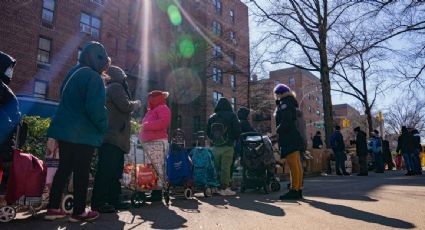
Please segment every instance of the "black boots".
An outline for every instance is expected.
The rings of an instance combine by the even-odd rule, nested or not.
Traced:
[[[289,192],[279,197],[280,200],[298,200],[303,199],[302,192],[302,190],[296,191],[298,190],[289,190]]]

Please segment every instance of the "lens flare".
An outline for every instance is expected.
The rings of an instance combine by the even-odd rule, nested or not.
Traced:
[[[177,6],[173,5],[170,5],[167,10],[168,15],[170,20],[173,25],[177,26],[181,24],[182,22],[182,17]]]
[[[181,40],[179,44],[179,50],[181,55],[186,58],[189,58],[193,56],[195,52],[195,48],[193,43],[191,39],[190,38],[186,38],[182,40]]]

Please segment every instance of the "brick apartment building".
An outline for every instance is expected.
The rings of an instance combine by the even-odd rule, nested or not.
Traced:
[[[291,68],[283,69],[270,72],[270,76],[268,79],[264,79],[252,82],[251,93],[251,106],[254,111],[253,114],[253,124],[256,129],[264,133],[275,134],[275,121],[273,115],[275,107],[275,102],[272,91],[275,85],[281,83],[288,85],[294,91],[301,110],[303,112],[306,123],[306,133],[309,147],[311,146],[312,138],[316,131],[320,130],[323,134],[323,111],[321,90],[320,81],[318,78],[308,71],[293,67]]]
[[[366,132],[367,134],[367,124],[364,116],[361,115],[360,112],[348,104],[335,104],[337,105],[333,105],[333,111],[334,125],[339,125],[341,128],[341,133],[342,133],[347,144],[349,143],[349,140],[354,140],[355,138],[355,134],[353,131],[354,127],[360,126],[362,130]],[[343,120],[348,120],[348,126],[343,124]]]
[[[85,42],[95,40],[104,44],[114,64],[123,67],[130,79],[129,83],[135,97],[145,99],[147,92],[153,89],[167,90],[171,92],[170,105],[173,112],[172,128],[180,127],[185,131],[187,142],[192,143],[194,133],[205,130],[207,119],[213,112],[216,101],[221,97],[229,98],[236,111],[240,106],[248,104],[249,46],[248,9],[240,0],[216,0],[206,1],[194,0],[177,2],[170,0],[157,1],[151,0],[71,0],[67,1],[51,0],[25,0],[2,6],[0,26],[0,50],[10,54],[18,61],[11,87],[18,95],[29,95],[45,99],[58,100],[60,84],[68,71],[77,63],[78,55]]]

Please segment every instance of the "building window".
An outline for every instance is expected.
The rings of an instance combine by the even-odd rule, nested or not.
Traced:
[[[221,24],[218,22],[214,20],[213,23],[212,27],[213,25],[212,31],[215,35],[220,36],[221,36],[222,33],[221,28]]]
[[[275,86],[281,83],[280,82],[279,80],[275,80],[274,82]]]
[[[235,66],[236,57],[235,53],[230,53],[229,58],[231,60],[229,60],[232,67]]]
[[[229,13],[230,19],[233,24],[235,21],[235,19],[234,10],[230,10]]]
[[[230,41],[235,45],[237,44],[236,40],[236,36],[234,31],[230,31],[229,34]]]
[[[195,133],[199,131],[201,131],[201,120],[200,116],[194,116],[193,119],[193,133]]]
[[[235,110],[236,100],[236,98],[232,97],[231,100],[231,105],[233,109],[234,110]]]
[[[289,80],[289,85],[292,85],[290,86],[295,85],[295,78],[293,77],[292,76]]]
[[[222,5],[221,0],[213,0],[214,7],[217,14],[221,15],[222,9]]]
[[[47,91],[48,85],[47,81],[45,81],[35,80],[34,85],[33,93],[34,97],[43,98],[47,98]]]
[[[99,5],[104,5],[105,0],[91,0],[91,2],[93,2]]]
[[[223,97],[223,94],[219,92],[215,91],[213,93],[213,100],[215,105],[217,105],[219,99]]]
[[[232,89],[236,89],[236,76],[234,75],[230,75],[230,82]]]
[[[93,16],[85,13],[81,13],[80,24],[80,32],[86,33],[91,35],[93,37],[98,38],[100,33],[101,22],[99,18]]]
[[[52,25],[53,23],[54,13],[55,5],[55,1],[53,0],[43,0],[42,18],[42,24],[45,25]]]
[[[215,67],[213,69],[213,78],[214,82],[222,84],[223,82],[223,78],[222,69]]]
[[[213,52],[214,59],[215,58],[222,58],[222,50],[221,46],[218,45],[214,45]]]
[[[51,44],[51,39],[40,37],[39,38],[38,51],[37,58],[37,62],[41,64],[49,64],[50,62]]]

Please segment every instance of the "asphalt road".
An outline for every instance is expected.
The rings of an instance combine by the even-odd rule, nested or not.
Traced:
[[[181,228],[194,229],[354,229],[425,229],[425,176],[405,177],[401,171],[393,171],[382,174],[371,173],[369,177],[345,176],[323,176],[306,179],[304,185],[305,200],[297,202],[283,202],[276,199],[282,192],[267,195],[254,191],[228,198],[221,197],[203,198],[201,194],[197,194],[197,198],[191,200],[175,199],[169,208],[159,203],[149,204],[144,207],[114,214],[104,214],[94,223],[74,224],[68,223],[66,219],[53,222],[42,221],[43,214],[30,218],[22,216],[10,223],[0,225],[0,230],[37,229],[177,229]]]

